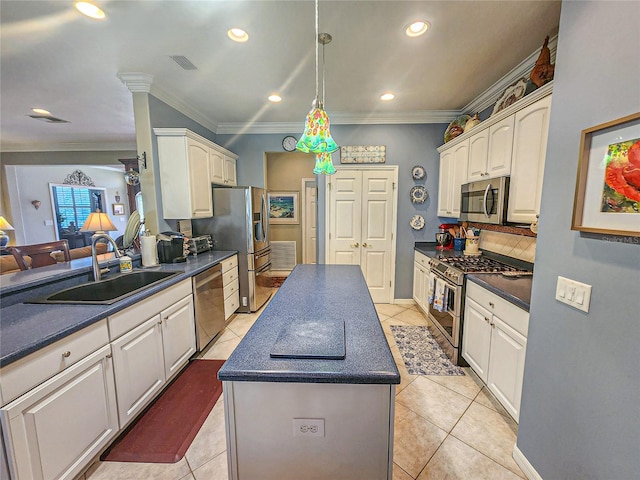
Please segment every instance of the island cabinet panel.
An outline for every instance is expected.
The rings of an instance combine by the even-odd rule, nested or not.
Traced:
[[[118,420],[111,354],[111,348],[107,345],[32,390],[0,410],[3,430],[6,436],[12,479],[19,480],[73,479],[79,474],[90,460],[101,451],[118,432]]]
[[[235,440],[229,451],[231,479],[281,480],[292,479],[318,480],[333,479],[391,479],[389,463],[393,440],[393,407],[396,385],[303,384],[299,383],[240,382],[224,382],[225,409],[234,410],[227,425],[228,434]],[[321,426],[313,435],[305,431],[304,423],[310,419]]]

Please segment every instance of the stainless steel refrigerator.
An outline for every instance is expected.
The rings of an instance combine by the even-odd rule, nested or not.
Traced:
[[[238,187],[213,187],[213,208],[214,214],[213,218],[193,220],[193,230],[196,235],[209,234],[213,236],[215,250],[238,250],[238,256],[240,307],[237,311],[247,313],[257,311],[268,299],[272,292],[269,274],[271,267],[271,249],[269,235],[267,191],[261,188],[237,186]]]

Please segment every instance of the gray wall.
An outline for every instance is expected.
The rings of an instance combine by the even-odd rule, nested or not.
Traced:
[[[399,166],[398,216],[395,291],[394,298],[407,299],[412,298],[413,266],[413,249],[415,241],[433,241],[438,226],[441,222],[436,215],[437,209],[437,195],[439,172],[439,155],[436,149],[443,143],[443,134],[447,125],[441,124],[428,124],[426,125],[332,125],[331,132],[334,139],[341,145],[386,145],[386,164]],[[218,143],[239,155],[238,168],[239,184],[264,186],[264,173],[263,164],[264,152],[273,151],[282,151],[281,140],[286,134],[240,135],[217,135]],[[325,197],[324,178],[319,180],[318,203],[318,246],[319,250],[318,263],[324,263],[325,213]],[[416,184],[424,185],[431,196],[424,204],[414,205],[410,200],[409,191]],[[426,225],[423,230],[416,232],[409,225],[411,217],[418,212],[425,218]],[[416,165],[422,165],[427,171],[426,181],[414,181],[411,175],[411,168]],[[339,153],[334,153],[334,164],[339,164]],[[298,138],[302,132],[292,132]],[[309,177],[314,175],[309,170]]]
[[[581,130],[637,112],[640,108],[640,2],[563,2],[562,10],[539,232],[519,431],[517,445],[542,478],[550,480],[575,479],[625,480],[638,477],[640,469],[640,363],[638,356],[640,341],[640,238],[586,235],[570,230],[575,180]],[[590,312],[585,314],[554,300],[554,291],[558,274],[593,286]]]

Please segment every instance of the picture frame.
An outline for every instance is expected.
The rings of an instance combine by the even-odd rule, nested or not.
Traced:
[[[640,112],[630,115],[583,130],[581,136],[577,176],[571,230],[599,234],[640,237],[640,177],[637,172],[640,167]]]
[[[125,215],[125,208],[124,204],[120,203],[116,203],[112,204],[112,209],[113,215]]]
[[[377,145],[375,146],[344,146],[340,147],[340,164],[358,164],[381,163],[386,163],[386,146],[382,145]]]
[[[299,213],[298,192],[268,192],[269,206],[269,223],[274,225],[283,224],[299,224]]]

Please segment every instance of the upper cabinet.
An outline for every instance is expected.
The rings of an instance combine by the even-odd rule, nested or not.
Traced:
[[[226,154],[222,151],[212,148],[210,149],[210,161],[211,183],[220,185],[231,186],[237,185],[236,168],[236,161],[237,157]]]
[[[461,186],[466,182],[469,150],[469,140],[458,144],[454,147],[441,153],[440,170],[438,201],[438,216],[455,218],[459,218],[460,214],[461,194]]]
[[[460,184],[510,175],[510,186],[507,221],[517,223],[532,223],[539,213],[551,102],[552,83],[549,83],[481,123],[469,132],[463,134],[438,148],[440,155],[440,174],[438,198],[438,216],[459,218],[460,210]],[[466,162],[464,167],[459,164],[464,157]]]
[[[507,217],[508,222],[532,223],[539,213],[541,198],[551,104],[551,96],[548,96],[521,110],[515,114],[515,123],[513,147],[512,168]]]
[[[171,219],[205,218],[213,216],[211,184],[236,185],[236,162],[237,156],[212,142],[186,129],[157,128],[153,130],[157,137],[159,166],[163,211],[164,218]]]

